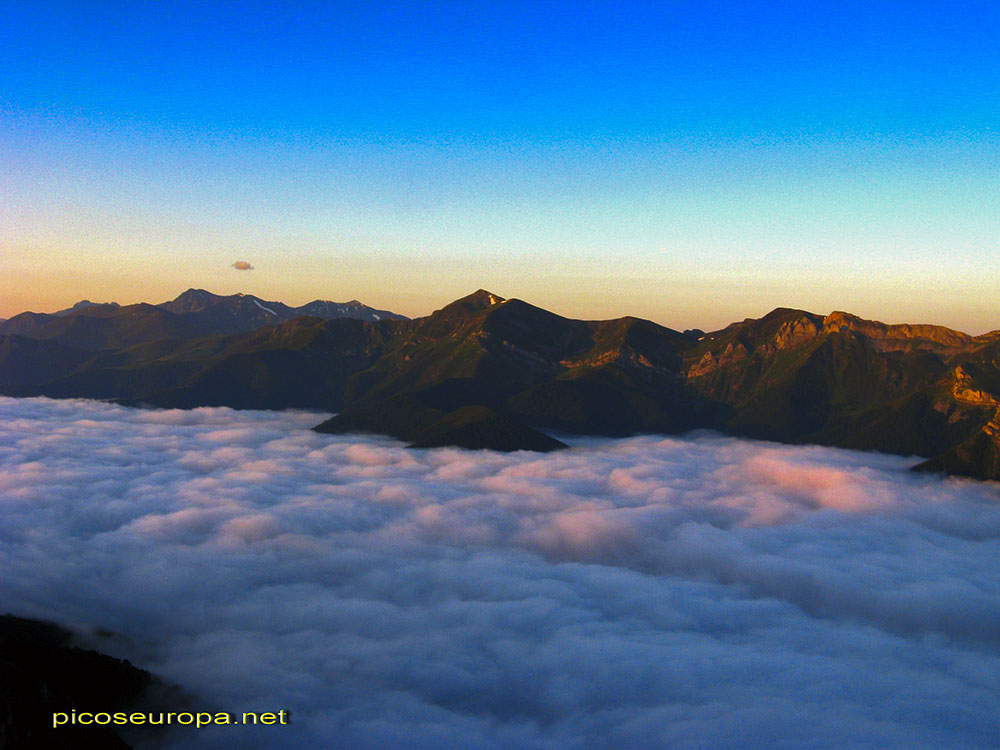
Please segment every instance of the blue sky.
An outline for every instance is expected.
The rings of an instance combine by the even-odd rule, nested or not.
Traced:
[[[245,291],[290,302],[353,298],[416,316],[481,286],[581,318],[638,314],[671,326],[711,328],[785,304],[824,313],[839,308],[892,322],[939,322],[976,333],[1000,327],[996,269],[1000,253],[1000,105],[1000,6],[989,2],[781,3],[299,3],[100,3],[7,3],[0,26],[0,315],[65,306],[79,298],[160,301],[194,285],[222,293]],[[229,266],[243,258],[256,268],[240,274]]]

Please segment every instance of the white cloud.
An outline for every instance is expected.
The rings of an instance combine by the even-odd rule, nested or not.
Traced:
[[[180,731],[178,747],[525,748],[676,747],[995,747],[1000,682],[1000,487],[910,474],[906,458],[742,441],[703,434],[686,438],[580,439],[571,450],[546,455],[407,449],[388,439],[322,435],[308,431],[323,415],[200,409],[188,412],[134,410],[95,402],[0,399],[0,597],[10,611],[82,627],[111,628],[128,638],[121,654],[183,685],[220,710],[291,710],[290,727]]]

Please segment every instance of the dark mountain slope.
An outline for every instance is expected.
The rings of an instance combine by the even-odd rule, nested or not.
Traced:
[[[327,320],[301,317],[280,325],[247,333],[190,340],[166,340],[96,354],[65,376],[53,380],[38,389],[38,394],[58,397],[75,396],[109,399],[167,407],[189,408],[206,405],[223,405],[238,408],[315,408],[334,410],[341,407],[345,378],[376,360],[397,322],[389,321],[375,325],[352,319]]]
[[[19,618],[8,614],[0,616],[0,747],[10,750],[93,748],[127,750],[132,742],[144,746],[157,746],[167,727],[86,725],[67,723],[53,729],[53,713],[87,712],[184,711],[190,701],[179,689],[167,686],[148,672],[123,661],[76,646],[73,634],[61,627],[47,622]]]
[[[625,435],[638,431],[674,432],[700,425],[699,398],[683,388],[681,349],[691,344],[685,336],[647,321],[629,318],[598,323],[567,319],[518,300],[506,300],[482,289],[416,322],[374,366],[350,378],[344,412],[318,428],[322,431],[346,431],[361,429],[386,433],[419,444],[439,444],[447,440],[464,445],[453,430],[461,423],[464,436],[470,432],[469,419],[476,418],[476,447],[504,448],[515,443],[503,436],[522,435],[521,447],[559,447],[536,430],[541,427],[593,434]],[[489,431],[491,441],[481,438]]]
[[[0,335],[0,387],[10,387],[21,386],[30,390],[35,384],[48,382],[77,366],[89,357],[89,353],[53,342],[47,342],[19,335]]]
[[[559,360],[561,370],[552,378],[528,388],[508,399],[507,405],[515,413],[537,424],[569,432],[615,435],[625,435],[637,432],[677,432],[712,422],[712,407],[686,386],[682,373],[682,353],[691,343],[684,335],[645,320],[624,318],[588,324],[591,331],[589,348]]]
[[[25,312],[16,315],[6,320],[0,321],[0,335],[30,335],[37,329],[57,316],[43,313]]]
[[[563,367],[558,362],[563,355],[580,353],[592,342],[592,331],[586,323],[570,320],[516,300],[507,301],[482,289],[400,329],[400,337],[373,366],[350,377],[345,396],[345,411],[319,427],[320,431],[337,432],[361,430],[383,432],[422,446],[453,444],[474,448],[549,450],[563,445],[537,431],[504,403],[506,399],[522,390],[556,376]]]
[[[410,394],[402,394],[373,405],[358,407],[337,415],[316,427],[317,431],[327,433],[345,433],[362,432],[388,435],[410,443],[412,447],[431,447],[454,446],[472,449],[487,449],[504,451],[527,450],[546,452],[566,447],[563,443],[506,414],[482,405],[461,406],[448,411],[430,406]]]
[[[471,396],[478,403],[498,403],[513,393],[560,371],[559,357],[579,353],[592,343],[592,331],[585,322],[566,319],[517,300],[508,301],[481,290],[422,319],[416,320],[373,367],[355,376],[348,385],[347,405],[372,403],[401,392],[420,392],[441,408],[467,404]]]
[[[198,321],[166,311],[153,305],[143,303],[120,307],[108,305],[87,306],[58,316],[27,313],[12,318],[0,327],[0,333],[17,333],[41,340],[53,341],[68,347],[93,351],[125,347],[133,344],[168,338],[187,338],[202,335],[202,329]]]

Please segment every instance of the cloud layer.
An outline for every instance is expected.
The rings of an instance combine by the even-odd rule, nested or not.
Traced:
[[[546,455],[407,449],[388,439],[322,435],[307,430],[324,415],[227,410],[145,411],[92,402],[0,399],[0,595],[7,610],[83,628],[108,628],[123,636],[104,647],[187,687],[215,710],[291,710],[290,727],[182,730],[177,747],[397,748],[812,747],[995,747],[1000,712],[1000,488],[996,485],[910,474],[904,458],[695,435],[683,438],[575,439],[573,449]]]

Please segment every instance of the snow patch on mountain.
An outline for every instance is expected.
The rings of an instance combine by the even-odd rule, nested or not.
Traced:
[[[253,299],[254,304],[258,306],[261,309],[273,315],[277,315],[276,312],[264,306],[257,300]]]

